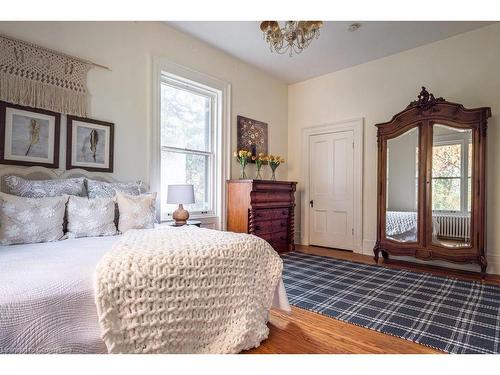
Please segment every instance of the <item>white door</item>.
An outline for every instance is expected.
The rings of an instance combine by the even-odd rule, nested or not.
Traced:
[[[309,243],[313,245],[335,248],[353,250],[354,240],[354,225],[353,221],[354,201],[354,154],[353,131],[346,131],[310,136],[309,143],[310,198]]]

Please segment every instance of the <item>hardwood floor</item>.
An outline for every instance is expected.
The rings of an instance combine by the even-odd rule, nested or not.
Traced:
[[[411,353],[415,354],[432,353],[443,353],[437,350],[402,339],[340,321],[318,314],[298,308],[292,307],[291,315],[272,309],[269,323],[270,333],[269,338],[258,347],[245,352],[251,354],[307,354],[311,353],[332,354],[342,354],[355,353],[364,354],[395,353]],[[468,280],[481,281],[480,274],[464,271],[450,271],[442,268],[391,260],[380,262],[382,266],[395,268],[429,272],[438,275],[446,275]],[[372,257],[345,251],[308,246],[302,246],[296,245],[297,250],[306,253],[326,256],[370,264],[375,264]],[[500,285],[500,276],[488,275],[485,282]]]

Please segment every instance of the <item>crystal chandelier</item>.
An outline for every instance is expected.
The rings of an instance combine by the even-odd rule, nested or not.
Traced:
[[[295,53],[299,54],[306,48],[307,48],[313,39],[317,39],[320,33],[319,30],[323,23],[322,21],[286,21],[284,26],[282,29],[277,21],[264,21],[260,23],[260,28],[264,34],[264,38],[270,45],[271,51],[275,51],[280,54],[284,54],[288,52],[290,57]]]

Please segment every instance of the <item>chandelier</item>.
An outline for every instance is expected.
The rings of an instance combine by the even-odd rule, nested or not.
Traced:
[[[284,54],[288,52],[290,57],[295,53],[300,54],[304,49],[308,47],[312,40],[318,38],[320,33],[319,30],[323,23],[322,21],[286,21],[284,26],[282,29],[277,21],[264,21],[260,23],[260,28],[264,34],[264,38],[270,46],[271,52],[274,51],[280,54]]]

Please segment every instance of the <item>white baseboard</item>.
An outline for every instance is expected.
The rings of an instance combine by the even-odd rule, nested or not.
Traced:
[[[363,242],[363,246],[362,250],[363,255],[366,255],[373,256],[373,249],[375,245],[376,241],[374,240],[370,240],[364,239]]]
[[[297,244],[301,244],[301,234],[300,230],[298,231],[296,230],[294,234],[294,243]]]

